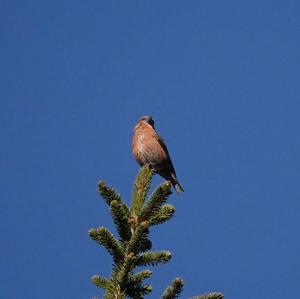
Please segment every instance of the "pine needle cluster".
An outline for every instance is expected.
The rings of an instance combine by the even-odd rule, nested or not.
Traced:
[[[133,194],[130,207],[125,203],[115,189],[107,185],[101,180],[98,185],[98,191],[107,204],[110,210],[112,218],[119,236],[116,238],[106,227],[101,227],[89,230],[89,236],[96,242],[105,248],[112,257],[113,261],[113,270],[110,278],[105,278],[95,274],[92,278],[93,283],[104,290],[104,299],[123,299],[127,298],[142,299],[148,294],[152,293],[152,285],[143,282],[152,276],[152,271],[138,269],[143,267],[154,266],[169,262],[172,256],[169,251],[151,251],[152,244],[149,238],[149,230],[151,226],[158,225],[170,220],[174,216],[175,210],[174,206],[166,203],[168,198],[172,194],[170,182],[166,182],[157,187],[151,195],[147,197],[150,187],[153,174],[153,170],[147,166],[143,166],[139,172],[134,184]],[[183,280],[180,278],[175,278],[162,294],[161,299],[169,299],[178,298],[183,289]],[[224,297],[221,293],[211,293],[209,294],[192,298],[194,299],[220,299]]]

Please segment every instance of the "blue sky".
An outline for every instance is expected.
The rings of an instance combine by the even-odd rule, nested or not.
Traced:
[[[149,298],[158,298],[165,287],[174,277],[181,276],[186,281],[182,298],[216,290],[224,292],[228,299],[272,298],[291,298],[300,292],[300,189],[299,182],[300,160],[300,99],[300,3],[294,0],[270,1],[63,1],[4,1],[0,2],[0,83],[0,125],[1,146],[0,153],[0,217],[1,251],[0,262],[1,298],[66,298],[81,299],[103,294],[89,282],[93,274],[110,275],[111,260],[106,251],[89,239],[87,232],[90,227],[104,226],[114,229],[106,206],[95,190],[99,178],[114,186],[128,203],[138,166],[131,156],[130,145],[133,126],[140,116],[150,113],[155,120],[157,129],[167,142],[178,176],[186,192],[178,197],[175,193],[169,201],[177,207],[176,215],[170,222],[151,230],[155,250],[165,249],[173,252],[173,260],[168,264],[155,268],[151,282],[155,290]],[[161,177],[154,177],[154,184],[162,183]]]

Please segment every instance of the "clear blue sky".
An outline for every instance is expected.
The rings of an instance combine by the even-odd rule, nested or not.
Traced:
[[[300,293],[300,157],[300,4],[297,0],[268,1],[214,0],[176,1],[14,1],[2,0],[0,4],[0,98],[1,102],[0,125],[1,146],[0,151],[0,222],[1,244],[0,267],[0,298],[52,299],[57,298],[83,299],[103,294],[89,282],[93,274],[110,275],[111,260],[106,251],[89,239],[87,232],[90,227],[106,226],[113,229],[108,209],[95,190],[99,178],[115,186],[128,203],[138,166],[131,156],[130,144],[133,126],[141,115],[152,114],[158,130],[167,142],[178,176],[186,192],[169,200],[177,207],[177,214],[170,222],[151,230],[154,249],[168,249],[174,254],[172,262],[154,269],[152,283],[155,291],[147,298],[158,298],[165,286],[176,276],[184,277],[185,286],[182,298],[214,290],[223,291],[228,299],[279,298],[293,298]],[[159,177],[154,178],[155,185],[164,181]]]

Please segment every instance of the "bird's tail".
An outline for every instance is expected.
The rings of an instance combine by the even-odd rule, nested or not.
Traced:
[[[178,181],[174,184],[174,188],[175,188],[177,193],[180,194],[178,193],[184,192],[184,190],[182,186],[180,185]]]
[[[175,173],[173,173],[171,174],[173,181],[172,183],[175,189],[178,194],[185,191],[184,190],[183,188],[178,181],[176,176]]]

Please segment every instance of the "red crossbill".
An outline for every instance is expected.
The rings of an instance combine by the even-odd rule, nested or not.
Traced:
[[[142,166],[146,165],[150,165],[158,174],[167,180],[170,181],[178,193],[182,192],[184,191],[177,179],[175,170],[173,165],[167,148],[163,140],[156,131],[154,127],[154,122],[151,116],[142,116],[139,120],[134,129],[134,132],[132,140],[132,151],[134,156],[138,163]]]

